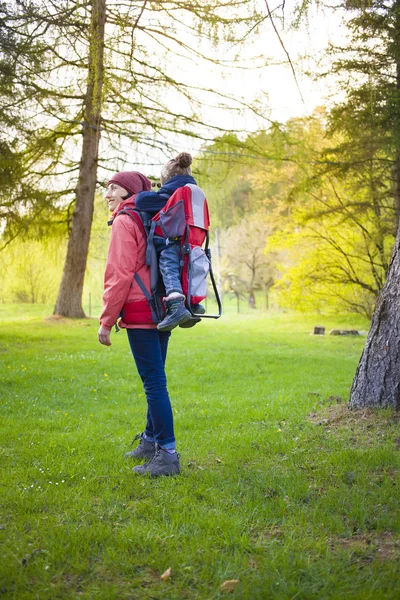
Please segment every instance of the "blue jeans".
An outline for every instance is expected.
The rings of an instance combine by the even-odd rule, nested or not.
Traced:
[[[167,386],[165,367],[170,332],[160,332],[156,329],[127,329],[128,338],[138,372],[142,380],[146,396],[148,408],[147,413],[147,422],[145,430],[146,437],[167,449],[175,449],[175,442],[172,411]]]
[[[167,296],[174,291],[183,294],[180,278],[180,240],[175,240],[171,241],[154,235],[154,243],[159,259],[159,267]],[[167,240],[169,244],[165,244]]]

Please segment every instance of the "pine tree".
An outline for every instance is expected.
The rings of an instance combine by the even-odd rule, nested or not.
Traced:
[[[378,407],[400,408],[400,288],[399,284],[400,270],[400,229],[399,225],[400,207],[400,0],[385,2],[378,0],[347,0],[346,7],[352,16],[349,24],[352,34],[352,46],[347,52],[347,58],[337,63],[337,67],[357,74],[358,78],[348,91],[346,107],[362,120],[364,112],[371,106],[370,99],[371,92],[380,100],[375,103],[374,118],[376,125],[376,135],[382,149],[383,156],[392,179],[392,201],[396,216],[397,234],[385,282],[376,304],[368,337],[359,363],[350,394],[350,408]]]

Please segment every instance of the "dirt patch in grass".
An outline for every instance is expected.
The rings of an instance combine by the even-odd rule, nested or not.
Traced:
[[[43,318],[43,321],[50,323],[57,323],[61,325],[63,324],[67,324],[72,320],[58,314],[54,314]]]
[[[400,421],[400,412],[380,409],[373,410],[369,409],[357,410],[349,410],[346,405],[342,404],[327,406],[320,411],[312,413],[308,415],[308,421],[317,426],[323,427],[325,431],[329,434],[344,440],[349,447],[358,447],[362,441],[363,446],[380,445],[387,442],[388,440],[392,440],[395,448],[400,450],[400,439],[398,436],[398,428]]]
[[[308,415],[308,420],[315,425],[321,425],[353,427],[359,429],[368,429],[389,427],[400,423],[400,412],[379,409],[373,410],[369,409],[355,410],[350,410],[343,404],[330,406],[318,412],[313,412]],[[400,437],[395,441],[400,447]]]
[[[330,546],[334,551],[340,548],[351,550],[355,552],[362,553],[368,552],[373,558],[377,558],[381,560],[392,559],[396,559],[400,557],[400,538],[391,532],[384,532],[371,534],[358,533],[350,537],[336,537],[330,539]]]
[[[276,540],[282,537],[283,533],[281,525],[275,525],[256,530],[252,530],[251,537],[252,542],[256,545],[271,540]]]
[[[308,417],[309,421],[316,425],[327,425],[340,424],[344,425],[364,423],[372,423],[376,417],[376,412],[368,409],[353,411],[349,410],[345,404],[340,404],[336,405],[332,405],[321,411],[311,413]]]

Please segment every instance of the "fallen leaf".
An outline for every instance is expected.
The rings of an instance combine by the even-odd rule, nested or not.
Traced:
[[[161,580],[166,581],[171,575],[171,568],[168,568],[161,576]]]
[[[238,580],[232,579],[234,580],[227,580],[220,586],[219,590],[223,592],[229,592],[234,591],[234,590],[236,586],[239,582],[239,580]]]

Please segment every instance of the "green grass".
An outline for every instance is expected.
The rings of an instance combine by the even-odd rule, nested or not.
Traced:
[[[367,323],[353,317],[294,316],[259,313],[228,317],[174,333],[166,366],[182,466],[181,477],[152,480],[134,475],[123,457],[133,436],[142,430],[146,401],[129,352],[125,331],[112,335],[112,348],[101,347],[97,342],[97,320],[67,321],[42,320],[46,307],[32,307],[29,315],[4,306],[0,328],[1,389],[0,394],[0,456],[2,471],[0,526],[0,596],[5,599],[190,600],[217,599],[226,595],[219,589],[225,580],[240,580],[229,597],[236,599],[384,599],[400,597],[399,431],[397,415],[388,411],[348,413],[345,402],[365,339],[309,335],[314,325],[367,329]],[[159,577],[170,566],[172,576],[164,583]]]

